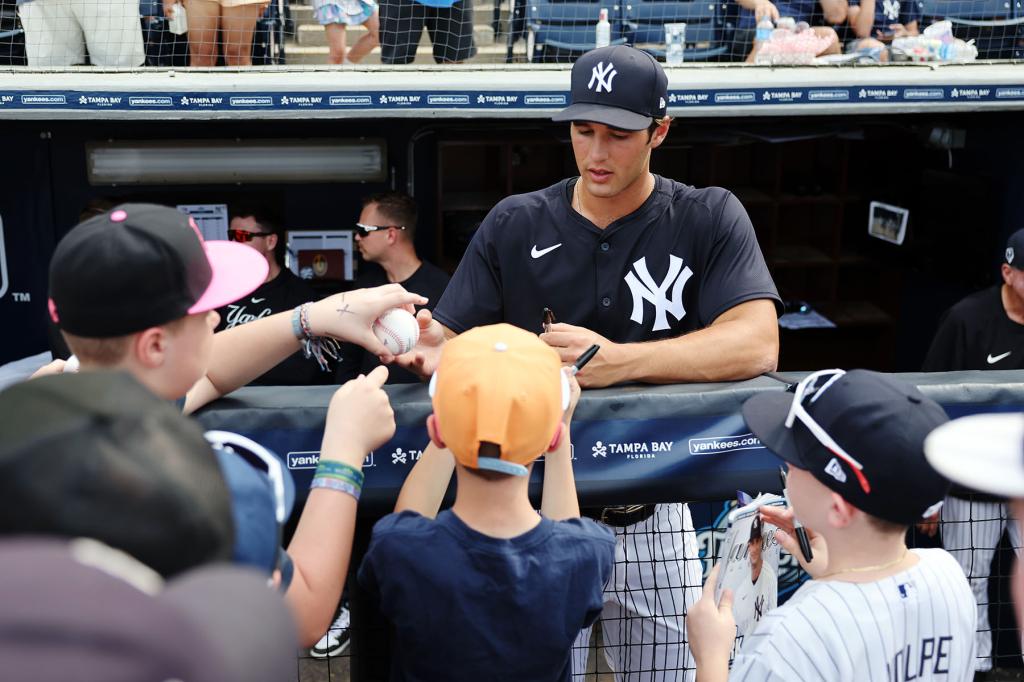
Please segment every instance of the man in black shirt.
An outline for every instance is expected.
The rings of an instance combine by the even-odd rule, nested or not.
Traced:
[[[357,289],[379,286],[390,283],[399,283],[407,290],[429,298],[428,304],[416,308],[433,310],[444,292],[449,280],[448,274],[434,265],[419,258],[415,250],[414,239],[417,220],[417,208],[413,199],[404,193],[386,192],[365,197],[356,229],[355,242],[363,261],[355,285]],[[380,363],[378,358],[357,345],[347,344],[342,347],[336,378],[339,384],[356,377],[360,373],[367,374]],[[411,383],[419,381],[417,375],[395,366],[389,374],[388,383]]]
[[[269,270],[266,282],[246,297],[219,309],[220,322],[216,330],[218,332],[281,312],[291,310],[300,304],[320,298],[310,285],[282,267],[279,260],[284,245],[282,224],[268,207],[253,204],[232,206],[228,235],[230,240],[243,243],[261,253],[267,261]],[[315,360],[305,358],[300,350],[255,380],[249,385],[296,385],[329,384],[332,380],[332,373],[321,371]]]
[[[1001,269],[1002,283],[972,294],[958,302],[943,316],[923,365],[923,371],[1024,369],[1024,233],[1023,229],[1013,233],[1008,240]],[[1011,543],[1019,556],[1022,542],[1019,526],[1008,522],[1009,514],[1004,499],[955,486],[941,509],[943,547],[960,562],[972,586],[978,604],[977,671],[986,671],[992,668],[992,642],[988,608],[988,580],[996,548],[1005,530],[1009,529]],[[935,526],[925,526],[926,533]]]
[[[924,362],[923,371],[987,370],[1024,368],[1024,268],[1024,228],[1012,234],[1008,241],[1001,270],[1003,283],[972,294],[955,304],[944,316]]]

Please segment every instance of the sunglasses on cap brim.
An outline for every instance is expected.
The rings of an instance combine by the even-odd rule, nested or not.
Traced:
[[[842,460],[851,468],[865,494],[870,494],[870,484],[863,471],[864,465],[845,451],[814,419],[803,406],[804,400],[808,398],[812,404],[836,381],[847,373],[840,369],[830,369],[815,372],[807,376],[796,385],[789,412],[785,421],[785,427],[791,430],[798,419],[823,447]],[[816,384],[822,379],[826,380],[820,387]]]

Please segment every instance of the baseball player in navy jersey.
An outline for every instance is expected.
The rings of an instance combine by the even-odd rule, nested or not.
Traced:
[[[904,540],[907,528],[939,507],[950,485],[925,459],[924,442],[930,432],[948,420],[942,408],[914,387],[888,376],[864,370],[825,370],[808,375],[793,393],[774,391],[757,394],[743,405],[743,415],[750,430],[789,465],[788,491],[792,509],[762,508],[764,519],[780,527],[775,536],[783,548],[796,556],[811,577],[785,604],[765,616],[744,641],[729,672],[729,658],[735,627],[728,590],[718,605],[713,602],[717,568],[709,577],[703,596],[688,615],[689,634],[701,682],[730,679],[747,681],[902,682],[907,680],[965,682],[973,679],[976,617],[972,592],[956,560],[943,549],[908,549]],[[812,542],[813,562],[805,562],[794,534],[794,514],[804,525]]]
[[[975,293],[958,302],[943,317],[924,362],[923,371],[998,370],[1024,369],[1024,230],[1018,230],[1008,239],[1001,268],[1002,283]],[[996,549],[1005,529],[1018,556],[1023,545],[1020,530],[1016,524],[1008,523],[1009,513],[1004,499],[955,485],[941,511],[943,545],[961,564],[972,586],[978,605],[977,670],[986,671],[992,668],[992,634],[989,616],[988,582]]]
[[[669,134],[667,78],[660,65],[646,53],[623,45],[590,51],[574,63],[571,78],[572,104],[553,119],[570,123],[571,141],[580,175],[539,191],[504,198],[484,219],[434,313],[420,312],[421,338],[417,348],[397,361],[426,375],[434,369],[444,339],[477,326],[505,321],[539,333],[545,306],[562,321],[548,326],[540,337],[556,349],[568,364],[595,343],[601,350],[577,377],[585,388],[633,381],[660,383],[746,379],[776,367],[778,352],[778,296],[745,211],[735,196],[720,188],[698,189],[649,172],[650,156]],[[594,514],[615,530],[618,543],[615,572],[607,588],[602,626],[609,663],[622,680],[683,680],[688,663],[683,615],[699,594],[701,571],[689,510],[683,503],[603,509]],[[442,493],[451,473],[451,460],[423,455],[412,475],[435,476]],[[581,677],[586,665],[588,630],[577,643],[574,673]]]

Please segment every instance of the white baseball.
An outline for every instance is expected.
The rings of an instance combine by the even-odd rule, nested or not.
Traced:
[[[399,355],[409,352],[417,344],[419,337],[419,326],[415,317],[406,310],[399,308],[393,308],[376,319],[372,327],[375,335],[393,355]]]

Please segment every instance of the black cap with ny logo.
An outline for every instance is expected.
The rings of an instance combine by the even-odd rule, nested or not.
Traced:
[[[623,45],[599,48],[585,53],[573,65],[571,77],[571,105],[553,117],[553,121],[583,121],[599,123],[624,130],[643,130],[649,127],[653,120],[664,117],[667,113],[668,79],[660,64],[648,53]]]

